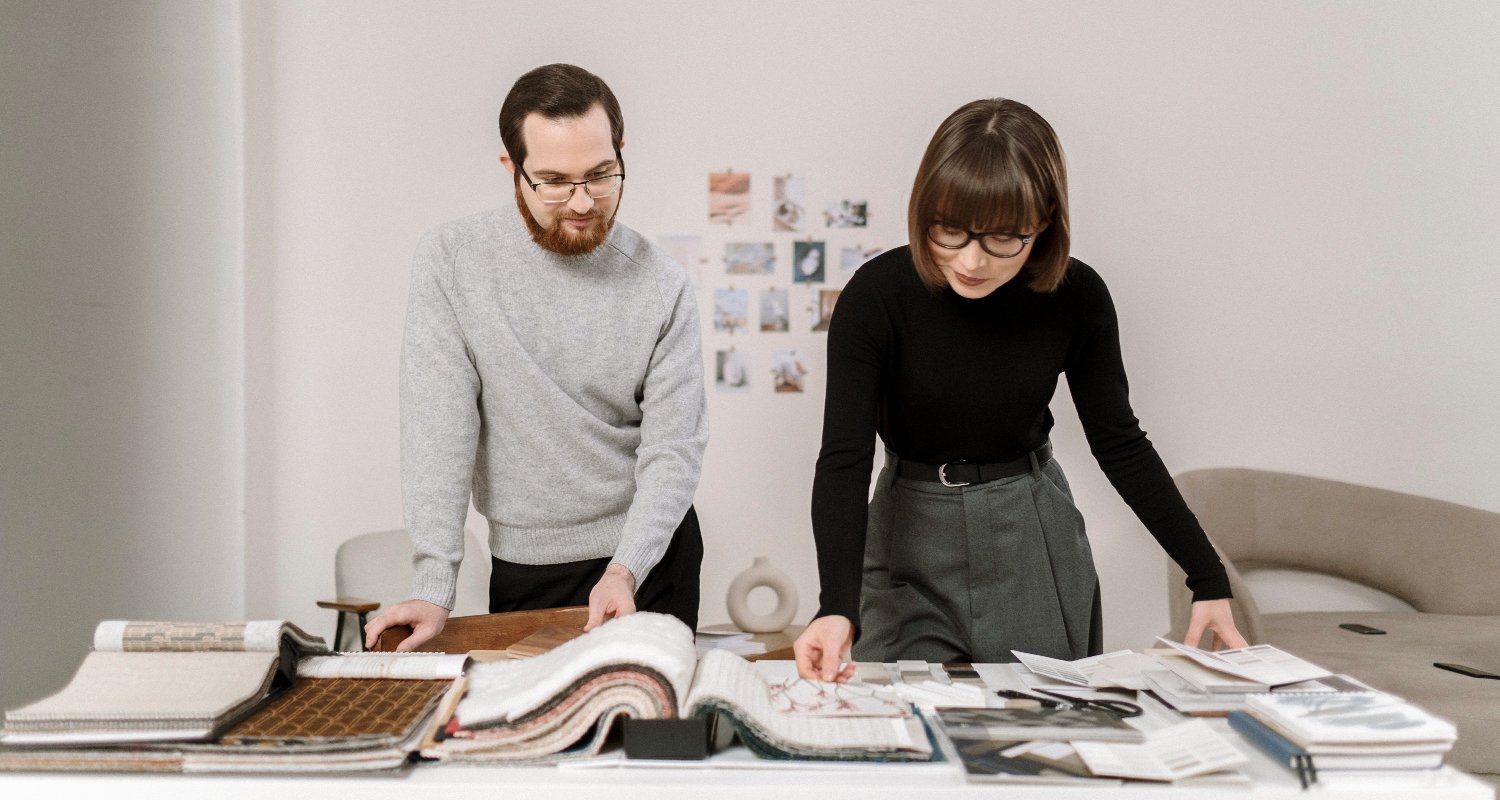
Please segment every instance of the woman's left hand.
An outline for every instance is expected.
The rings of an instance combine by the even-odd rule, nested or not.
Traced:
[[[1198,646],[1205,631],[1213,634],[1209,650],[1247,647],[1248,643],[1235,626],[1229,598],[1213,600],[1196,601],[1192,603],[1189,624],[1184,643],[1194,647]]]

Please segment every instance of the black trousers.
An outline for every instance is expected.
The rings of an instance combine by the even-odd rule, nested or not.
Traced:
[[[489,610],[493,613],[589,604],[589,594],[611,561],[609,557],[581,561],[538,565],[513,563],[492,557]],[[699,586],[703,547],[700,525],[694,509],[690,506],[661,560],[649,573],[644,583],[638,586],[635,599],[637,610],[672,614],[696,631],[700,595]]]

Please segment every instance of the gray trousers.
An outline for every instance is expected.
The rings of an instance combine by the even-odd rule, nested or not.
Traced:
[[[1038,465],[1034,455],[1029,473],[977,485],[958,487],[894,477],[897,457],[889,453],[869,508],[860,615],[861,634],[852,651],[855,660],[885,662],[898,660],[1014,662],[1013,650],[1072,660],[1103,652],[1098,581],[1083,523],[1061,468],[1054,459]]]

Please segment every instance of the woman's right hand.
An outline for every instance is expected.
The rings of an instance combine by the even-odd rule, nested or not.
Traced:
[[[803,678],[837,682],[841,683],[849,680],[855,673],[855,663],[850,659],[854,630],[851,620],[841,615],[830,615],[813,619],[792,646],[799,674]]]

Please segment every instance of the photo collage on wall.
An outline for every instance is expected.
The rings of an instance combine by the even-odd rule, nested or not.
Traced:
[[[707,173],[707,228],[698,233],[676,233],[658,237],[656,243],[687,270],[704,301],[712,303],[704,333],[716,391],[732,394],[802,394],[811,370],[807,351],[823,349],[820,343],[799,341],[797,334],[826,333],[843,284],[863,264],[884,250],[860,240],[868,230],[869,202],[840,196],[809,206],[807,178],[789,173],[753,179],[750,172],[730,170]],[[753,198],[752,189],[770,190],[769,209]]]

